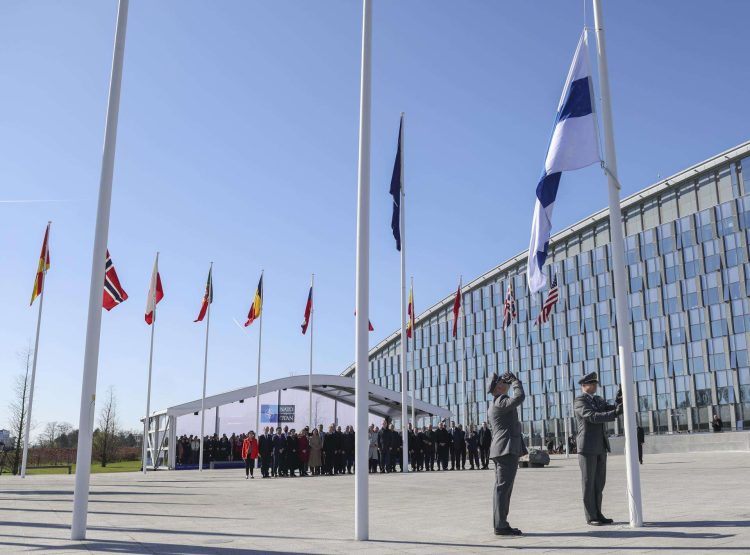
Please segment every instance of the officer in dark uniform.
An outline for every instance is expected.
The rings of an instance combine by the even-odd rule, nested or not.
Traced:
[[[492,441],[490,449],[490,456],[495,466],[495,482],[493,500],[494,534],[504,536],[517,536],[523,534],[519,529],[511,527],[507,520],[511,495],[520,457],[528,453],[523,441],[517,408],[523,403],[525,396],[522,384],[514,374],[507,372],[501,378],[494,374],[487,392],[494,396],[487,415],[492,429]],[[508,392],[511,386],[513,387],[513,397],[508,396]]]
[[[584,508],[587,523],[594,526],[612,524],[613,520],[605,517],[601,512],[602,496],[606,478],[607,454],[610,450],[605,423],[613,421],[622,414],[623,406],[621,400],[612,406],[595,394],[599,383],[597,372],[592,372],[579,380],[583,392],[574,401],[574,412],[578,429],[576,441],[581,476]]]

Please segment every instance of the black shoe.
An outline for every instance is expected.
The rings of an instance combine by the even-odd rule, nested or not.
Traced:
[[[509,527],[502,529],[493,531],[495,535],[502,536],[519,536],[523,534],[519,529]]]
[[[600,520],[596,519],[594,520],[587,521],[587,524],[593,526],[601,526],[605,524]]]
[[[602,515],[601,514],[597,520],[602,523],[602,524],[607,525],[613,524],[613,519],[607,518]]]

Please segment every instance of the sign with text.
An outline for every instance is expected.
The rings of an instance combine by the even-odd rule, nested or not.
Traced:
[[[295,420],[295,405],[291,405],[261,404],[261,423],[293,423]]]

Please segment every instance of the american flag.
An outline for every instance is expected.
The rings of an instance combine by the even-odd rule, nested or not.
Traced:
[[[559,291],[557,283],[556,274],[553,278],[550,289],[545,300],[540,313],[536,321],[536,325],[548,322],[555,305],[559,299]]]
[[[503,318],[503,330],[505,330],[510,324],[513,319],[516,318],[516,312],[515,301],[513,296],[511,287],[511,283],[509,281],[504,305]]]

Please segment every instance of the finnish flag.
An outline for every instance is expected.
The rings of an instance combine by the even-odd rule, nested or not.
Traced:
[[[536,188],[536,201],[534,210],[528,259],[527,281],[531,292],[537,292],[545,286],[547,281],[542,269],[547,258],[551,229],[551,219],[562,172],[582,168],[600,161],[596,123],[592,100],[592,83],[585,30],[581,35],[559,104],[542,176]]]

